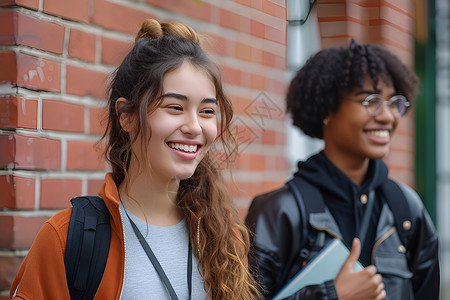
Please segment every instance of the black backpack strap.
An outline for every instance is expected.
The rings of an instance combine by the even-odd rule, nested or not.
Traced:
[[[322,194],[319,189],[304,179],[296,176],[287,183],[296,198],[298,202],[303,202],[302,206],[304,207],[308,217],[312,213],[317,213],[325,211],[325,205]],[[309,197],[300,197],[300,190],[302,195],[306,195]]]
[[[308,220],[309,216],[307,213],[304,202],[299,190],[296,185],[296,184],[292,178],[291,180],[287,182],[287,186],[288,186],[291,192],[294,197],[296,204],[297,204],[301,219],[302,229],[302,238],[301,245],[306,245],[307,238],[308,232]]]
[[[100,197],[94,196],[87,196],[70,199],[73,207],[69,226],[65,256],[64,263],[65,261],[66,275],[71,299],[93,299],[101,281],[106,264],[109,250],[111,236],[110,215],[108,210],[104,202]]]
[[[409,240],[411,235],[413,231],[412,229],[413,223],[411,209],[405,194],[402,188],[394,180],[388,179],[382,186],[384,197],[394,216],[394,220],[396,228],[399,234],[399,237],[403,245],[408,249]]]
[[[311,251],[315,250],[317,237],[321,240],[318,244],[323,244],[324,237],[323,232],[318,233],[318,236],[312,236],[310,230],[308,230],[309,226],[309,217],[311,213],[325,212],[325,205],[321,191],[307,181],[300,177],[295,177],[286,183],[291,191],[297,203],[302,221],[302,237],[300,255],[301,264],[306,263],[311,257]],[[302,195],[306,195],[306,197],[302,197]]]

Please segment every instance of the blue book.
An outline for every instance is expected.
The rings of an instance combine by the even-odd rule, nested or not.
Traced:
[[[350,252],[349,250],[341,240],[337,239],[333,239],[309,262],[271,299],[274,300],[280,300],[291,296],[304,287],[310,285],[320,284],[328,280],[331,280],[335,278],[346,260]],[[354,271],[359,271],[364,268],[358,260],[354,266]]]

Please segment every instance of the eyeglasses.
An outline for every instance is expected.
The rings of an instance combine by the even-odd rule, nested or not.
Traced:
[[[364,99],[366,100],[356,100],[345,98],[342,99],[361,103],[366,109],[369,116],[374,116],[378,115],[381,111],[383,105],[387,105],[390,110],[395,117],[402,117],[407,111],[411,104],[404,96],[400,95],[396,95],[392,97],[386,102],[381,95],[377,94],[371,94]]]

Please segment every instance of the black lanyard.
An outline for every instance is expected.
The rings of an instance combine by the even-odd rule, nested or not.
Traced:
[[[166,288],[169,293],[172,300],[179,300],[174,290],[163,269],[150,247],[141,233],[126,211],[125,211],[135,233],[143,248]],[[192,249],[191,244],[192,243],[188,242],[188,258],[187,279],[189,295],[189,300],[191,300],[192,288]]]
[[[368,228],[374,205],[374,204],[376,200],[374,196],[375,193],[374,190],[370,190],[368,194],[367,207],[366,205],[365,211],[363,215],[362,221],[359,233],[357,235],[360,240],[361,246],[361,250],[363,246],[365,241]]]

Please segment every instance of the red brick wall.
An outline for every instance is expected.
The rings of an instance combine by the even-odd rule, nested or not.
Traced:
[[[230,190],[244,217],[252,195],[280,186],[287,176],[287,166],[284,157],[284,113],[283,96],[286,90],[285,59],[286,40],[285,36],[286,14],[284,0],[240,0],[232,1],[158,0],[115,2],[103,0],[6,0],[0,3],[0,256],[0,299],[5,299],[12,280],[23,258],[42,224],[57,211],[70,206],[70,197],[85,194],[96,194],[103,181],[107,167],[96,144],[102,133],[102,120],[105,101],[105,87],[109,75],[129,50],[135,34],[144,18],[174,19],[186,22],[207,37],[206,47],[212,58],[221,65],[226,90],[235,103],[237,116],[234,127],[239,138],[242,153],[237,161],[234,176],[237,185],[230,184]]]
[[[397,55],[408,66],[413,67],[414,57],[414,1],[389,0],[381,1],[376,0],[370,1],[318,0],[317,5],[317,10],[321,36],[322,48],[343,45],[347,45],[352,37],[359,43],[376,43],[384,46]],[[401,182],[414,186],[414,144],[415,140],[414,113],[410,112],[402,119],[392,142],[391,151],[385,159],[390,168],[390,175]]]

